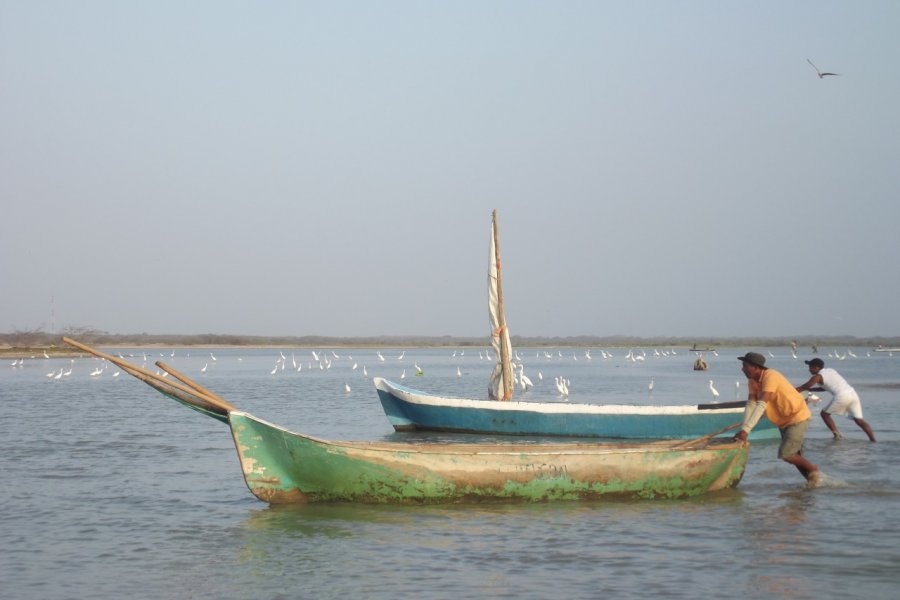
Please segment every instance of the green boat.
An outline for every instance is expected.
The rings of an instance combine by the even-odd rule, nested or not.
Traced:
[[[646,443],[412,443],[324,440],[288,430],[244,412],[159,361],[157,365],[172,377],[166,378],[64,337],[62,341],[109,361],[174,400],[229,425],[248,489],[260,500],[273,504],[313,502],[409,503],[440,503],[494,500],[535,502],[600,498],[610,496],[652,498],[687,497],[736,486],[743,475],[748,455],[749,444],[714,438],[721,430],[691,441],[668,440]]]

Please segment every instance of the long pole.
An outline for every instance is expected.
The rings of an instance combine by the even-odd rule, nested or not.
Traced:
[[[215,399],[225,404],[229,404],[227,402],[215,393],[207,389],[190,379],[185,375],[177,371],[172,367],[167,365],[161,361],[157,361],[155,364],[163,370],[167,372],[178,380],[200,393]]]
[[[123,360],[66,337],[62,337],[62,341],[67,344],[108,361],[122,368],[132,375],[140,374],[139,379],[147,378],[158,382],[175,389],[197,397],[209,404],[227,412],[237,409],[233,405],[217,397],[212,396],[174,381],[168,380],[154,373],[131,364]]]
[[[507,401],[511,399],[513,391],[513,387],[510,356],[509,339],[506,327],[502,286],[502,272],[501,267],[498,218],[496,208],[492,213],[496,271],[497,279],[498,319],[501,353],[501,369],[504,387],[502,400]]]
[[[674,445],[672,448],[676,448],[689,447],[701,443],[721,434],[738,427],[743,423],[738,422],[712,433]]]

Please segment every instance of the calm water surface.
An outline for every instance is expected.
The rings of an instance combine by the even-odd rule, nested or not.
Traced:
[[[101,361],[31,358],[20,368],[0,363],[0,402],[6,414],[2,471],[6,489],[0,503],[0,589],[7,598],[341,598],[346,597],[507,598],[692,598],[711,594],[755,598],[894,598],[900,579],[900,455],[900,357],[841,348],[845,361],[819,354],[857,387],[879,442],[872,445],[849,419],[836,420],[847,438],[835,443],[815,412],[805,453],[824,470],[827,485],[810,491],[793,468],[775,458],[776,442],[755,443],[744,479],[737,489],[682,501],[612,501],[539,504],[480,504],[414,507],[337,505],[271,507],[255,499],[245,487],[227,426],[189,411],[112,367],[92,377]],[[291,429],[334,439],[405,439],[390,429],[370,380],[377,374],[416,387],[445,395],[483,397],[491,365],[474,349],[406,349],[383,348],[384,362],[370,349],[315,350],[332,361],[321,369],[308,349],[212,350],[155,350],[147,356],[148,369],[160,359],[211,388],[242,409]],[[606,360],[596,348],[589,360],[581,349],[554,349],[551,359],[535,349],[518,349],[535,387],[525,398],[557,400],[553,377],[570,378],[571,401],[656,404],[710,402],[709,378],[726,401],[745,394],[735,349],[708,356],[709,371],[693,372],[693,354],[683,350],[666,356],[648,347],[637,361],[626,360],[623,348]],[[771,348],[770,364],[798,383],[809,377],[804,365],[782,348]],[[141,350],[118,351],[143,365]],[[72,374],[55,379],[45,375],[70,369]],[[284,353],[286,367],[270,374]],[[425,375],[414,377],[416,364]]]

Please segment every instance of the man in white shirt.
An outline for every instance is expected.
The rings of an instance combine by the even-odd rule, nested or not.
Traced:
[[[807,382],[795,389],[799,392],[807,391],[829,391],[833,397],[831,401],[821,412],[822,419],[833,434],[835,440],[840,440],[843,436],[838,430],[831,415],[848,416],[864,431],[872,442],[876,441],[872,428],[863,418],[861,403],[858,395],[854,388],[834,369],[824,367],[824,361],[818,357],[805,361],[812,376]]]

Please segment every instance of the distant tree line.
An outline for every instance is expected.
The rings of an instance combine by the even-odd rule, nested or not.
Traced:
[[[125,346],[163,345],[168,346],[229,346],[376,347],[385,346],[408,347],[424,346],[483,347],[490,345],[489,337],[419,336],[351,336],[345,337],[314,335],[300,336],[256,336],[206,333],[200,334],[114,334],[89,328],[69,328],[60,334],[52,334],[39,330],[19,330],[8,333],[0,333],[0,345],[14,348],[51,347],[62,345],[61,337],[66,336],[90,345]],[[676,336],[645,337],[616,335],[612,336],[556,336],[546,337],[512,336],[511,341],[514,347],[547,347],[566,346],[589,347],[715,347],[728,346],[732,347],[789,346],[795,341],[800,348],[816,346],[820,348],[852,346],[899,346],[899,337],[860,337],[844,335],[826,336],[760,337],[693,337]]]

